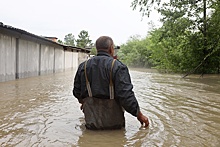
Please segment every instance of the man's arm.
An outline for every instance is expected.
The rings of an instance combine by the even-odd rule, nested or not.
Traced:
[[[140,122],[142,125],[144,122],[146,128],[149,124],[148,118],[141,113],[138,102],[134,94],[133,90],[133,86],[131,82],[130,75],[127,66],[123,65],[122,64],[116,72],[115,77],[115,92],[116,98],[118,98],[120,103],[125,110],[134,116],[138,117],[137,118]]]
[[[139,111],[139,105],[137,100],[134,94],[133,89],[133,84],[132,86],[131,81],[128,69],[125,65],[120,65],[117,71],[116,70],[115,79],[115,97],[118,98],[120,103],[125,110],[134,116],[138,117],[137,116]]]
[[[76,73],[74,80],[74,82],[73,95],[78,99],[79,103],[82,103],[81,92],[81,78],[80,74],[81,70],[81,65],[80,65]]]

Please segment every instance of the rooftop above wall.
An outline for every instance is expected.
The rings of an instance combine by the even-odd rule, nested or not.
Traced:
[[[18,28],[13,27],[9,25],[6,25],[1,22],[0,23],[0,33],[8,34],[12,34],[17,38],[21,38],[30,37],[38,41],[38,42],[40,41],[47,42],[51,44],[60,46],[64,48],[64,50],[70,49],[69,50],[80,52],[89,53],[90,53],[90,50],[88,49],[76,47],[67,45],[61,44],[55,41],[54,39],[58,39],[55,37],[47,37],[39,36],[34,34]]]

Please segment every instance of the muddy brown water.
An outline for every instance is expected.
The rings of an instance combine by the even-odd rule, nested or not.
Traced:
[[[150,123],[149,128],[143,128],[136,119],[127,113],[125,114],[126,120],[126,125],[125,129],[113,131],[94,131],[86,130],[84,124],[83,114],[80,109],[77,100],[72,96],[73,78],[75,72],[71,71],[49,75],[29,78],[0,83],[0,146],[36,147],[40,147],[44,146],[51,147],[77,146],[81,147],[103,147],[122,146],[126,147],[131,146],[143,147],[150,146],[199,146],[216,147],[220,146],[220,77],[216,75],[205,75],[204,79],[195,75],[182,79],[180,75],[161,74],[144,70],[130,70],[135,93],[142,111],[145,114],[149,117]]]

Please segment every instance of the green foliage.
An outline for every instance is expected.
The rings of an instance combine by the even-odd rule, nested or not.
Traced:
[[[74,41],[75,43],[75,38],[73,34],[72,33],[68,33],[70,34],[65,35],[64,40],[64,44],[72,46],[76,46],[75,45]]]
[[[88,46],[92,46],[92,40],[89,39],[89,36],[87,31],[83,30],[79,33],[78,37],[77,41],[76,39],[77,47],[80,47],[84,48]]]
[[[62,40],[58,39],[58,41],[57,42],[61,44],[64,44]]]
[[[126,42],[128,43],[124,44],[121,46],[119,51],[118,54],[119,59],[123,61],[123,62],[129,66],[140,67],[146,67],[151,68],[153,63],[152,64],[151,55],[151,50],[148,49],[148,39],[141,39],[140,36],[133,36]]]
[[[97,51],[96,48],[93,47],[91,50],[90,54],[93,55],[97,55]]]
[[[143,17],[145,15],[149,16],[151,11],[152,5],[153,7],[155,3],[156,4],[159,6],[161,2],[161,0],[133,0],[132,4],[131,5],[133,8],[133,10],[137,9],[138,6],[140,6],[140,7],[139,11],[142,12]]]
[[[202,0],[198,1],[192,0],[186,0],[180,1],[170,0],[170,2],[161,2],[161,0],[134,0],[132,5],[135,10],[137,6],[141,7],[140,11],[145,14],[149,14],[153,5],[157,5],[156,9],[162,16],[161,21],[164,25],[162,27],[151,31],[149,36],[144,39],[130,39],[123,47],[127,49],[122,49],[120,54],[125,62],[130,65],[134,65],[137,64],[145,66],[145,64],[149,64],[154,67],[166,72],[181,72],[194,71],[197,73],[219,73],[220,69],[220,6],[220,1],[209,0]]]

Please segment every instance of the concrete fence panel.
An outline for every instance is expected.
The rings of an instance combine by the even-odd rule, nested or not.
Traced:
[[[73,65],[73,54],[72,56],[73,52],[69,51],[65,51],[65,70],[72,69]]]
[[[13,37],[1,34],[0,35],[0,82],[2,82],[10,80],[14,80],[15,78],[15,57],[16,43],[16,39]]]
[[[37,76],[38,75],[39,65],[39,44],[26,40],[23,40],[19,39],[19,43],[18,47],[19,49],[18,56],[18,78],[25,78],[33,76]]]
[[[79,54],[77,52],[73,52],[72,55],[72,60],[73,58],[72,65],[73,63],[72,68],[75,69],[78,67],[79,63],[78,59],[79,57],[78,58]]]
[[[54,69],[55,73],[64,71],[64,52],[63,48],[55,48],[55,57],[54,55],[55,59],[55,64]]]
[[[41,72],[40,70],[40,75],[44,75],[46,74],[53,73],[54,63],[54,47],[49,46],[45,45],[41,45],[41,53],[40,58],[41,62],[39,63],[41,64],[40,66]]]

